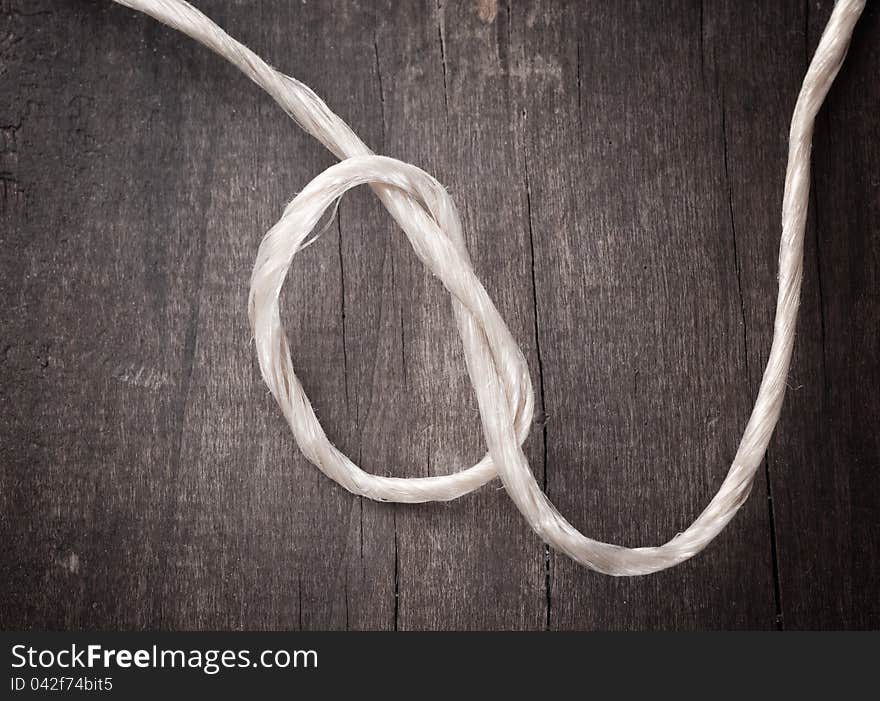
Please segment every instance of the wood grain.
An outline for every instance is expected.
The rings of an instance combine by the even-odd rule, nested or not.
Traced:
[[[880,445],[878,441],[880,160],[878,7],[869,6],[817,126],[805,283],[790,390],[779,427],[749,503],[707,552],[678,568],[648,578],[612,579],[583,570],[537,541],[497,484],[448,505],[380,505],[350,496],[305,462],[259,376],[245,316],[248,277],[259,240],[288,200],[333,159],[233,68],[185,37],[109,2],[0,0],[0,289],[0,584],[0,627],[12,629],[584,629],[876,628],[880,623]],[[651,3],[482,2],[459,0],[325,2],[217,0],[199,6],[269,61],[313,87],[378,152],[415,163],[441,179],[458,203],[476,269],[527,355],[538,397],[535,425],[526,446],[533,469],[563,514],[593,536],[633,545],[660,543],[688,524],[720,485],[754,398],[771,338],[781,197],[790,110],[832,3],[663,0]],[[440,474],[472,464],[485,448],[448,301],[368,190],[348,194],[333,227],[293,265],[282,302],[295,363],[331,439],[366,469],[395,476]]]

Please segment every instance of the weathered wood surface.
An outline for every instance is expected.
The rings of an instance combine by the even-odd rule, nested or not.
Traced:
[[[448,505],[394,506],[354,498],[306,464],[258,375],[245,314],[248,277],[259,240],[289,199],[333,159],[233,68],[180,34],[103,0],[1,0],[0,5],[0,287],[0,584],[0,624],[5,629],[448,628],[556,629],[859,628],[880,626],[879,274],[880,270],[880,6],[870,5],[818,124],[804,294],[787,405],[752,497],[725,533],[701,556],[672,571],[632,580],[600,577],[545,549],[495,486]],[[753,3],[670,0],[640,3],[311,2],[204,0],[199,6],[269,61],[312,85],[377,151],[422,165],[448,186],[459,204],[475,266],[527,355],[539,396],[536,423],[527,446],[534,470],[562,512],[591,535],[632,545],[662,542],[690,522],[716,490],[736,449],[769,349],[788,120],[803,73],[831,9],[831,1]],[[469,464],[483,453],[480,429],[446,295],[422,269],[373,196],[360,190],[345,197],[337,225],[296,262],[284,294],[284,311],[297,366],[330,436],[367,469],[395,475],[437,474]]]

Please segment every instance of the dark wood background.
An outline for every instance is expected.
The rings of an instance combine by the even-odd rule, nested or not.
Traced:
[[[0,399],[0,624],[7,629],[465,628],[542,629],[870,628],[880,626],[880,393],[880,238],[880,7],[871,1],[817,126],[804,288],[797,346],[783,415],[751,498],[727,530],[699,557],[671,571],[635,579],[612,579],[585,570],[542,546],[497,485],[447,505],[383,505],[352,497],[304,461],[259,374],[246,320],[247,286],[259,240],[290,198],[333,159],[233,68],[186,37],[106,0],[0,0],[0,230],[2,395]],[[312,86],[376,151],[423,166],[449,187],[460,208],[475,266],[528,357],[538,397],[538,414],[527,448],[534,470],[561,511],[592,536],[632,545],[662,543],[697,516],[726,473],[757,390],[771,335],[781,200],[789,119],[804,71],[833,5],[831,1],[561,3],[200,1],[199,6],[266,59]],[[296,262],[284,292],[285,316],[298,369],[331,439],[368,470],[401,476],[439,474],[470,464],[484,452],[479,423],[446,295],[418,263],[376,200],[363,188],[345,197],[336,226]]]

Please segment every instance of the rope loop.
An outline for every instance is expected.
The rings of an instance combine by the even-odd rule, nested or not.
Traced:
[[[523,442],[528,434],[533,412],[532,392],[523,355],[474,272],[461,233],[460,221],[451,197],[435,178],[414,166],[392,158],[372,155],[348,158],[332,166],[313,179],[286,208],[280,220],[264,235],[250,281],[249,314],[260,368],[265,381],[282,410],[304,455],[329,477],[353,493],[380,501],[417,502],[450,500],[467,493],[494,479],[498,473],[489,454],[465,471],[443,476],[420,478],[397,478],[370,474],[361,469],[329,441],[294,370],[287,338],[280,316],[279,297],[286,276],[297,252],[314,240],[307,238],[328,209],[352,187],[365,184],[379,185],[405,195],[411,209],[405,233],[418,257],[451,293],[470,368],[475,357],[481,366],[492,367],[498,383],[504,387],[503,400],[515,422],[516,441]],[[519,371],[505,374],[496,370],[499,359],[502,365],[510,361]]]

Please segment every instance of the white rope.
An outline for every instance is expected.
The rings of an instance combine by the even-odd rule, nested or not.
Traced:
[[[377,156],[306,85],[277,71],[183,0],[115,0],[185,33],[229,60],[271,95],[307,131],[343,160],[317,176],[288,206],[278,223],[267,233],[260,246],[251,281],[249,312],[262,374],[282,410],[304,455],[327,475],[353,493],[381,501],[416,502],[453,499],[478,488],[498,475],[519,510],[542,539],[586,567],[614,576],[642,575],[674,566],[701,551],[727,524],[746,500],[780,414],[793,347],[803,267],[803,247],[810,186],[809,160],[815,117],[843,61],[856,22],[865,6],[865,0],[838,0],[805,77],[792,117],[782,214],[778,292],[773,342],[756,401],[728,474],[707,507],[688,528],[661,547],[628,548],[597,541],[581,534],[557,510],[538,486],[521,447],[533,418],[534,398],[525,358],[472,268],[454,204],[444,188],[426,172],[398,160]],[[295,374],[279,308],[279,294],[291,263],[326,210],[353,186],[369,184],[408,237],[417,255],[450,292],[489,452],[476,466],[448,476],[403,479],[371,475],[357,466],[329,442]]]

